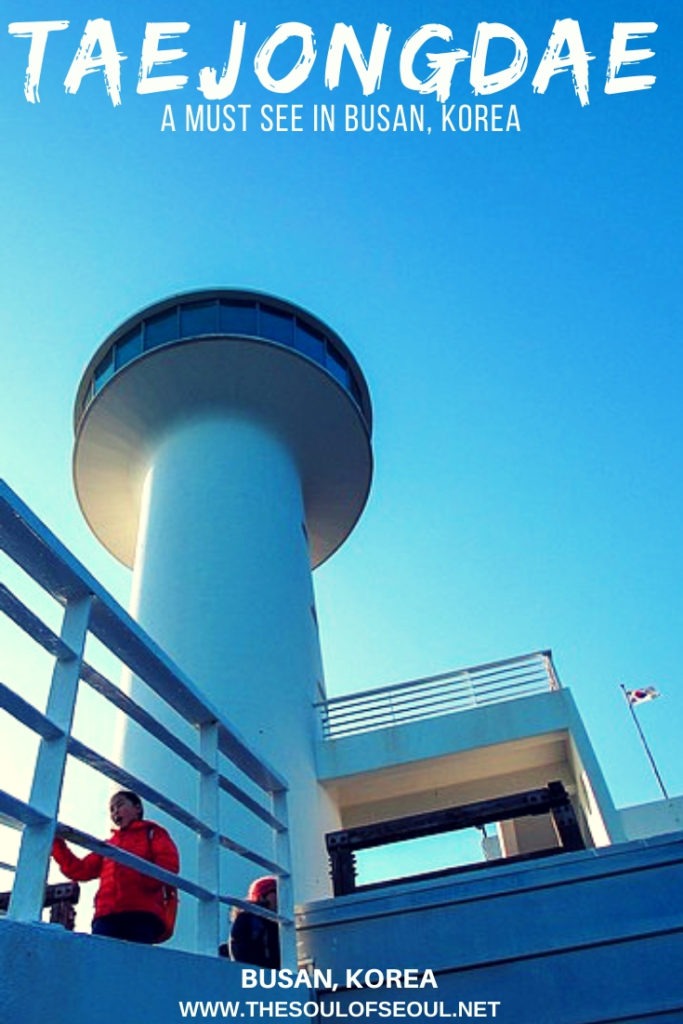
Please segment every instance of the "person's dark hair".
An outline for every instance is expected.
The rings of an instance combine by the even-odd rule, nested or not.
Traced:
[[[142,800],[137,794],[132,791],[124,790],[120,790],[111,795],[110,802],[117,797],[122,797],[126,799],[136,807],[139,811],[139,817],[141,820],[144,816],[144,810]]]

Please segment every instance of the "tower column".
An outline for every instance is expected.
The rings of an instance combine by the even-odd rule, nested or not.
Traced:
[[[85,371],[75,404],[74,480],[79,503],[92,530],[113,555],[133,570],[131,612],[153,639],[163,647],[225,721],[287,780],[293,892],[298,902],[330,893],[324,834],[340,825],[333,802],[317,781],[315,750],[319,727],[315,704],[325,695],[311,572],[342,545],[363,510],[372,477],[371,404],[364,378],[350,350],[327,325],[296,305],[251,291],[216,289],[172,297],[145,309],[122,324],[101,345]],[[133,722],[126,721],[119,746],[122,766],[190,811],[196,807],[196,776],[167,749]],[[272,859],[272,835],[265,824],[223,793],[220,831],[243,846]],[[153,714],[194,743],[194,731],[138,680],[128,679],[131,691]],[[256,869],[252,863],[226,852],[221,892],[240,895]],[[169,823],[179,840],[184,873],[194,876],[196,836],[176,821]],[[190,914],[181,906],[179,943],[192,948]]]
[[[305,899],[326,892],[328,871],[322,834],[339,819],[324,811],[325,799],[314,776],[313,747],[317,726],[314,705],[322,689],[322,672],[301,483],[293,455],[271,429],[248,417],[213,414],[179,425],[153,445],[142,497],[130,612],[195,682],[205,695],[290,783],[289,814],[296,899]],[[147,778],[158,774],[156,753],[131,730],[123,745],[124,760]],[[183,772],[170,779],[165,765],[163,784],[175,792],[182,784]]]

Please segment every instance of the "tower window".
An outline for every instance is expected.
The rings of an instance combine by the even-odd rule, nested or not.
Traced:
[[[272,339],[290,347],[293,345],[293,320],[291,316],[267,307],[261,307],[260,316],[260,332],[264,338]]]
[[[216,333],[218,328],[218,308],[216,302],[199,302],[180,306],[181,334],[184,337],[206,334]]]
[[[178,309],[175,307],[170,310],[165,311],[145,321],[144,348],[148,350],[178,338]]]
[[[326,355],[326,367],[333,376],[343,385],[345,389],[349,389],[349,382],[350,376],[346,363],[338,353],[328,344]]]
[[[319,363],[323,363],[325,351],[325,345],[324,336],[310,327],[297,320],[296,327],[294,346],[298,351]]]
[[[220,330],[227,333],[242,334],[249,336],[257,335],[257,313],[256,306],[252,303],[242,301],[220,302],[219,318]]]
[[[107,352],[99,363],[94,372],[95,386],[95,391],[99,390],[113,374],[114,370],[114,350],[113,345]]]
[[[118,369],[124,366],[131,360],[142,352],[142,332],[140,326],[133,331],[130,332],[117,342],[116,347],[116,368]]]

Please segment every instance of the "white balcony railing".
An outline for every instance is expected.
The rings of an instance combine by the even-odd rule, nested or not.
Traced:
[[[322,720],[323,737],[328,740],[437,717],[560,688],[550,651],[541,651],[495,662],[329,699],[318,704]]]
[[[295,966],[295,947],[287,813],[287,784],[282,777],[251,751],[235,730],[205,701],[196,687],[5,484],[0,480],[0,549],[64,609],[60,633],[56,633],[4,583],[0,583],[0,609],[21,632],[55,659],[44,713],[5,683],[0,683],[0,708],[40,738],[28,800],[21,800],[6,790],[10,780],[0,778],[0,824],[22,832],[16,865],[3,864],[15,871],[8,915],[18,921],[40,921],[52,843],[55,833],[176,887],[196,899],[196,951],[216,955],[225,905],[243,907],[279,920],[283,963]],[[123,788],[131,789],[197,835],[197,878],[171,874],[57,819],[67,758],[80,761]],[[188,808],[84,744],[71,733],[82,684],[94,690],[194,771],[197,786],[195,807]],[[194,740],[163,724],[84,659],[87,637],[94,637],[152,691],[193,728]],[[219,861],[225,850],[279,877],[279,913],[275,915],[219,888]],[[233,800],[270,831],[272,856],[263,855],[220,832],[219,798]],[[234,781],[236,768],[245,777],[255,796]]]

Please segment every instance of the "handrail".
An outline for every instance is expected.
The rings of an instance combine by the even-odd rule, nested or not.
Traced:
[[[0,608],[15,625],[55,659],[45,714],[5,683],[0,682],[0,708],[41,738],[28,802],[0,789],[0,822],[23,832],[8,915],[22,921],[39,921],[53,837],[63,835],[80,845],[176,886],[197,898],[197,951],[215,955],[218,949],[221,905],[244,907],[280,922],[283,964],[296,965],[289,858],[286,779],[251,749],[232,725],[223,719],[192,682],[4,482],[0,480],[0,549],[65,610],[59,636],[5,584],[0,584]],[[126,789],[131,789],[197,834],[200,852],[198,878],[172,874],[57,819],[67,757],[75,758]],[[196,773],[199,794],[195,813],[75,738],[70,731],[82,682],[141,727]],[[85,642],[90,634],[193,728],[198,738],[196,750],[168,726],[163,724],[84,659]],[[275,914],[218,889],[220,850],[227,850],[279,876],[279,912]],[[237,802],[271,830],[274,857],[265,856],[221,832],[215,812],[220,791]],[[248,792],[221,768],[224,758],[263,793],[264,804]]]
[[[437,717],[550,690],[561,688],[549,649],[476,666],[472,666],[387,686],[373,688],[357,693],[329,698],[316,704],[321,716],[324,739],[331,740],[345,736]]]
[[[4,481],[0,480],[0,547],[47,592],[65,607],[79,598],[93,598],[89,630],[96,637],[137,676],[143,679],[153,691],[194,726],[219,721],[222,753],[240,761],[240,770],[265,790],[287,789],[284,779],[251,750],[235,729],[227,724],[202,696],[191,681],[152,639],[18,497]]]

